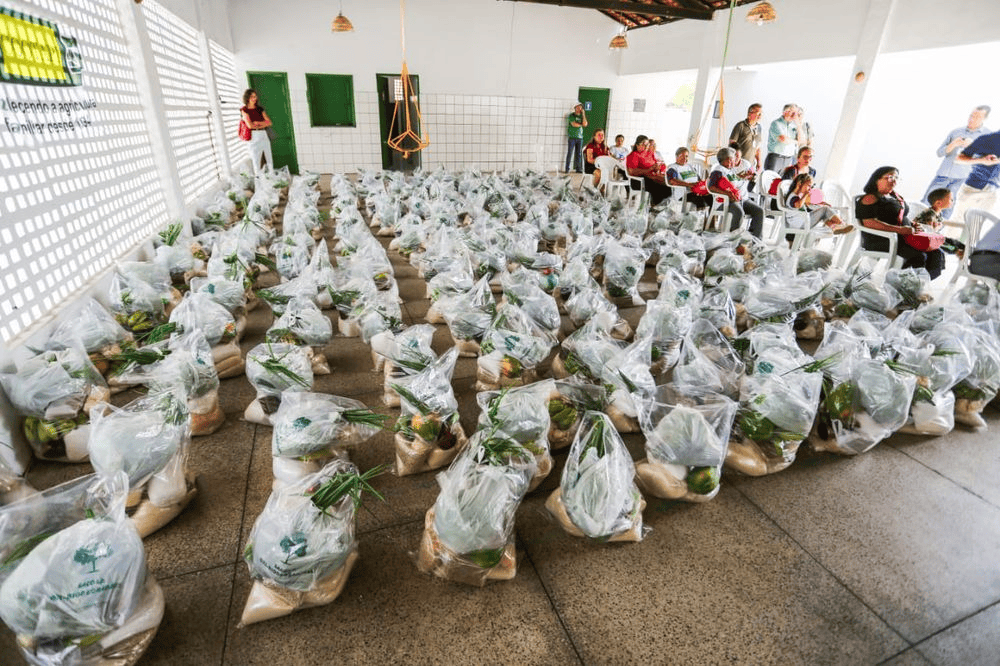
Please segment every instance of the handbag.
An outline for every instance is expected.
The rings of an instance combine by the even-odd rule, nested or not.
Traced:
[[[910,246],[919,251],[925,252],[939,249],[947,238],[941,234],[929,232],[917,232],[903,236],[903,240]]]
[[[251,131],[249,127],[241,117],[238,129],[238,135],[241,140],[246,141],[251,141]]]

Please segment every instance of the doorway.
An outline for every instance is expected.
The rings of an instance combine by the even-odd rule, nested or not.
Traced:
[[[584,128],[583,145],[589,143],[597,129],[607,129],[608,109],[610,94],[610,89],[600,88],[580,87],[578,93],[578,101],[583,104],[587,119],[588,125]]]
[[[382,165],[383,169],[402,171],[412,171],[421,166],[421,151],[410,152],[405,159],[401,153],[388,147],[389,136],[396,136],[405,130],[405,116],[401,109],[396,118],[394,126],[390,128],[397,99],[401,94],[402,86],[400,74],[376,74],[376,86],[379,102],[379,120],[381,141]],[[419,76],[410,73],[410,81],[414,95],[408,102],[410,106],[411,125],[414,132],[421,134],[420,121],[415,112],[419,103]]]
[[[275,169],[287,166],[291,174],[299,174],[296,150],[287,74],[283,72],[247,72],[248,86],[257,91],[260,105],[264,107],[268,116],[272,122],[274,137],[271,141],[271,149]]]

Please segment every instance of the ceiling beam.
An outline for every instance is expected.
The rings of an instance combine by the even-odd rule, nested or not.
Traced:
[[[649,16],[654,16],[677,19],[711,20],[713,12],[709,10],[701,10],[678,8],[665,5],[611,0],[508,0],[516,2],[530,2],[540,4],[574,7],[598,10],[604,10]]]

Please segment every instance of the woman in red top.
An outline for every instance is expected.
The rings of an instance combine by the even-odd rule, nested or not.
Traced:
[[[263,162],[269,171],[273,169],[273,161],[270,143],[266,129],[272,124],[263,107],[258,104],[258,96],[255,90],[247,89],[242,96],[244,105],[240,110],[243,121],[251,130],[251,137],[249,147],[254,176],[259,173]]]
[[[652,153],[648,149],[648,138],[644,135],[638,135],[631,152],[626,158],[626,166],[629,177],[643,177],[645,190],[649,193],[651,204],[655,206],[670,195],[670,188],[665,182],[662,174],[657,167],[656,161]]]
[[[598,157],[610,155],[609,148],[606,143],[605,132],[602,128],[595,131],[592,140],[586,145],[584,153],[585,157],[584,172],[588,174],[593,174],[593,184],[596,188],[600,181],[601,174],[599,169],[596,168],[595,162]]]

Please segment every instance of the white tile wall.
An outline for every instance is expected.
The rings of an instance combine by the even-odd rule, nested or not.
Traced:
[[[551,98],[547,99],[492,96],[440,94],[421,94],[420,106],[424,132],[428,134],[431,145],[422,151],[422,165],[426,170],[442,166],[450,170],[473,166],[486,170],[508,170],[518,168],[561,169],[565,159],[566,144],[565,117],[575,100]],[[324,172],[355,172],[358,168],[381,169],[378,105],[376,92],[357,92],[355,100],[356,128],[311,128],[304,82],[289,81],[299,163],[302,169]]]

